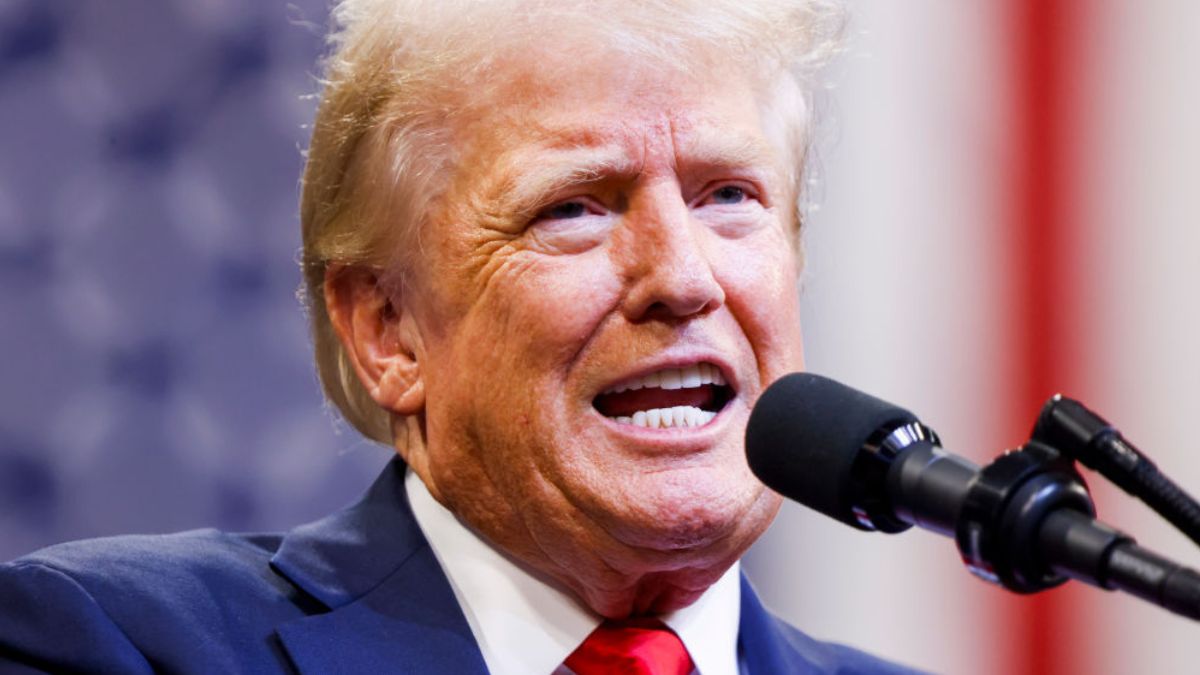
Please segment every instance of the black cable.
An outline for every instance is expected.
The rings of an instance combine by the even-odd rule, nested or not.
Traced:
[[[1056,395],[1047,402],[1038,418],[1032,437],[1056,449],[1065,455],[1100,473],[1120,488],[1142,501],[1183,533],[1196,544],[1200,546],[1200,503],[1159,470],[1154,462],[1125,440],[1116,428],[1075,400]]]
[[[1153,463],[1143,461],[1139,463],[1132,475],[1132,481],[1135,486],[1133,491],[1126,490],[1140,499],[1162,516],[1194,542],[1200,545],[1200,504],[1170,479],[1159,471]]]

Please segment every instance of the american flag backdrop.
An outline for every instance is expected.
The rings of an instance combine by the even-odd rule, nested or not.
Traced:
[[[981,462],[1027,439],[1040,405],[1056,391],[1078,398],[1109,419],[1177,481],[1200,493],[1200,462],[1194,449],[1195,420],[1200,419],[1200,163],[1200,5],[1180,0],[1028,0],[965,3],[960,1],[856,2],[849,51],[833,76],[832,131],[821,146],[823,206],[811,219],[804,313],[809,367],[912,408],[941,434],[947,448]],[[860,534],[794,507],[786,511],[748,561],[776,608],[816,635],[840,639],[946,673],[1192,673],[1200,671],[1192,641],[1200,626],[1129,597],[1072,584],[1031,597],[1011,596],[965,573],[952,542],[921,531],[894,537]],[[1200,566],[1200,551],[1146,508],[1086,471],[1101,517],[1133,534],[1141,544],[1192,566]]]
[[[357,497],[388,454],[337,428],[321,406],[299,303],[297,187],[327,9],[325,1],[149,0],[8,0],[0,3],[0,468],[0,559],[59,541],[127,532],[160,532],[212,525],[233,530],[283,529],[317,517]],[[803,312],[809,368],[910,407],[939,432],[948,448],[980,462],[1025,441],[1042,402],[1057,390],[1081,399],[1113,422],[1177,481],[1200,493],[1200,462],[1191,446],[1200,406],[1200,4],[1183,0],[852,0],[847,51],[826,76],[808,228]],[[816,637],[846,642],[932,671],[951,673],[1196,673],[1195,625],[1137,600],[1073,584],[1032,597],[1014,597],[965,573],[951,541],[917,531],[894,537],[859,533],[790,505],[744,563],[767,604]],[[1102,518],[1132,533],[1147,547],[1200,568],[1200,551],[1143,507],[1087,472]]]
[[[125,532],[160,532],[207,526],[238,530],[281,529],[335,510],[358,494],[386,460],[386,452],[336,430],[321,405],[303,316],[294,295],[299,282],[298,180],[315,91],[315,66],[326,21],[325,0],[250,3],[237,0],[6,0],[0,3],[0,330],[0,558],[10,558],[53,542]]]

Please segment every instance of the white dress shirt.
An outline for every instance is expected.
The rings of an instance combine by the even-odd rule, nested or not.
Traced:
[[[446,575],[482,653],[486,665],[493,675],[569,674],[562,663],[603,620],[583,604],[574,595],[537,576],[493,548],[433,498],[421,480],[409,470],[404,486],[417,522]],[[739,671],[737,651],[740,599],[739,565],[735,564],[691,606],[660,617],[682,640],[700,675],[737,675]]]

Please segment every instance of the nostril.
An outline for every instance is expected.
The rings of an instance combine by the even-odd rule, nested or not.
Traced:
[[[722,302],[709,300],[704,302],[692,302],[688,303],[676,301],[672,302],[656,301],[652,303],[635,318],[633,322],[656,321],[663,321],[668,322],[684,320],[706,315],[718,308]]]
[[[649,258],[631,272],[629,293],[624,303],[623,312],[632,323],[650,320],[675,320],[706,315],[719,309],[725,302],[725,291],[715,274],[709,260],[689,255],[682,259],[666,251],[642,254]]]
[[[646,321],[657,321],[677,319],[678,318],[666,304],[662,302],[654,302],[642,313],[641,320]]]

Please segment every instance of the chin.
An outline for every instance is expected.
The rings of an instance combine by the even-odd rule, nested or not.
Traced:
[[[709,470],[661,473],[649,486],[645,481],[638,481],[632,509],[613,522],[610,532],[628,546],[662,552],[684,553],[691,552],[699,556],[716,555],[723,558],[735,550],[740,555],[769,524],[778,508],[778,497],[755,482],[731,482],[727,471]]]

